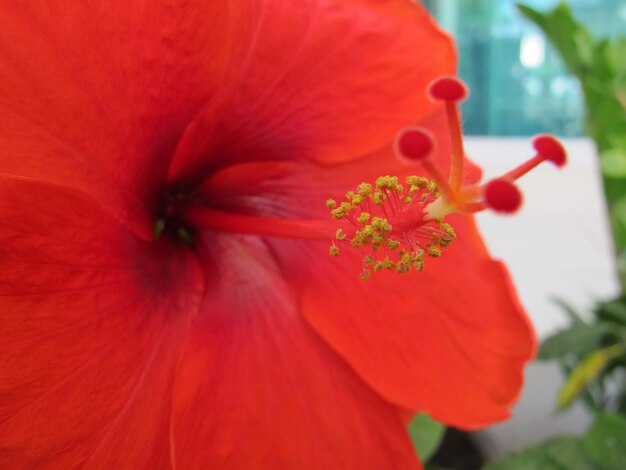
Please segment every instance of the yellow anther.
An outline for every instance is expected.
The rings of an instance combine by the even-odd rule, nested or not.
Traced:
[[[345,212],[340,208],[336,208],[331,211],[331,215],[336,219],[341,219],[345,216]]]
[[[326,207],[329,209],[334,209],[337,205],[337,203],[335,199],[329,198],[326,202]]]
[[[379,217],[374,217],[372,220],[371,225],[374,229],[381,232],[386,233],[390,232],[392,229],[392,227],[387,220],[387,219]]]
[[[415,176],[408,176],[405,181],[408,185],[417,187],[419,189],[427,188],[429,186],[430,182],[427,178]]]
[[[430,256],[436,258],[441,256],[442,254],[442,252],[440,248],[436,246],[428,246],[426,249],[426,253]]]
[[[372,215],[366,212],[362,212],[359,216],[357,220],[358,220],[358,222],[364,225],[368,222],[371,216]]]
[[[362,183],[358,186],[357,190],[359,195],[365,198],[371,197],[370,196],[372,192],[372,185],[368,183]]]
[[[335,257],[339,256],[340,250],[336,245],[332,245],[331,247],[330,245],[329,252],[330,256]]]
[[[357,207],[363,202],[364,198],[359,194],[355,194],[355,193],[351,191],[346,194],[346,198],[349,202],[352,209]]]
[[[367,256],[363,258],[363,264],[367,266],[371,266],[374,262],[375,261],[373,257],[371,256]]]
[[[395,268],[396,272],[401,273],[406,273],[410,271],[410,265],[408,266],[404,263],[401,261],[396,263]]]
[[[372,238],[372,247],[374,251],[378,250],[382,247],[385,240],[383,236],[379,234],[374,234]]]
[[[401,242],[397,240],[389,239],[387,239],[387,247],[392,250],[396,250],[397,249],[401,246]]]
[[[346,202],[342,202],[338,207],[332,210],[331,211],[331,215],[337,219],[341,219],[352,210],[352,206],[350,203]]]
[[[370,270],[366,269],[364,269],[359,276],[361,279],[366,281],[372,278],[372,273]]]
[[[373,233],[371,226],[372,225],[368,225],[363,228],[363,229],[356,232],[355,233],[354,239],[364,242],[370,241]]]
[[[376,190],[373,195],[372,197],[372,201],[373,201],[375,205],[379,206],[383,204],[386,198],[386,196],[382,191],[378,190]]]
[[[379,177],[376,181],[376,190],[385,190],[394,191],[398,193],[402,193],[403,187],[398,183],[398,177],[386,175],[388,176]]]
[[[444,248],[445,248],[450,245],[450,243],[455,239],[451,237],[442,237],[435,240],[433,241],[436,241],[439,247]]]
[[[340,241],[345,240],[347,237],[346,233],[340,228],[341,229],[337,229],[335,236],[336,239]]]
[[[455,238],[456,238],[456,234],[453,228],[450,224],[446,223],[440,223],[440,226],[442,230],[451,236]]]
[[[385,258],[383,261],[383,267],[388,270],[393,270],[395,266],[395,263],[391,260],[389,258]]]

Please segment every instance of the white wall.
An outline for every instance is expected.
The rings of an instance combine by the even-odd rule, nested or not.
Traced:
[[[550,298],[559,297],[580,308],[589,307],[595,299],[606,298],[618,292],[611,252],[611,245],[593,144],[587,139],[568,139],[563,141],[568,151],[570,160],[566,168],[559,171],[546,162],[519,181],[526,201],[520,212],[511,217],[496,216],[489,213],[479,214],[478,221],[485,239],[494,257],[504,260],[509,267],[523,303],[526,307],[541,338],[568,323],[561,309],[552,302]],[[513,418],[506,423],[494,426],[478,436],[490,456],[497,457],[510,450],[520,449],[529,444],[541,441],[551,435],[563,433],[580,433],[588,425],[589,417],[580,406],[560,415],[554,412],[556,395],[563,378],[556,364],[535,363],[529,366],[526,373],[526,384]],[[533,155],[530,138],[479,138],[466,138],[466,151],[471,158],[484,168],[486,178],[499,175]]]

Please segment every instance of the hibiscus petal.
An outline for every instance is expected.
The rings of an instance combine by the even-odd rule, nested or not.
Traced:
[[[70,189],[22,179],[0,177],[0,212],[4,216],[0,236],[0,345],[0,468],[76,468],[80,466],[91,468],[157,468],[169,464],[169,431],[170,399],[173,374],[184,326],[198,304],[202,287],[202,274],[194,257],[164,242],[148,244],[131,235],[89,197]]]
[[[362,261],[357,250],[344,249],[332,263],[320,256],[321,247],[295,242],[284,242],[273,248],[280,258],[284,275],[293,281],[300,291],[300,308],[311,326],[376,390],[389,400],[409,409],[427,412],[443,422],[462,428],[476,428],[505,418],[521,387],[523,366],[534,354],[535,344],[532,329],[516,297],[505,268],[489,258],[470,218],[456,217],[451,222],[460,235],[439,259],[427,259],[426,271],[401,274],[384,272],[375,275],[366,283],[358,278]]]
[[[261,241],[253,237],[226,236],[207,233],[203,241],[205,248],[203,256],[209,277],[209,291],[198,322],[194,325],[181,355],[175,386],[173,412],[173,443],[176,466],[186,469],[208,468],[420,468],[409,440],[399,410],[376,395],[306,324],[300,316],[288,284],[280,275],[272,258]]]
[[[229,29],[229,1],[133,0],[64,1],[61,8],[55,0],[6,1],[0,4],[0,109],[0,173],[33,177],[81,189],[120,212],[123,217],[143,226],[142,233],[150,232],[149,215],[156,187],[162,183],[173,151],[182,132],[199,107],[218,92],[227,58]]]
[[[387,144],[398,129],[430,114],[435,106],[426,96],[427,84],[438,76],[454,73],[454,51],[449,37],[438,29],[422,7],[407,0],[350,0],[338,2],[333,0],[250,0],[239,6],[243,11],[234,34],[240,47],[233,53],[228,86],[234,89],[232,99],[224,101],[221,115],[212,104],[207,115],[201,113],[186,135],[185,143],[178,153],[171,179],[196,179],[198,163],[207,163],[208,146],[213,160],[210,165],[231,164],[235,161],[288,159],[335,163],[360,157]],[[207,133],[207,122],[218,124]]]

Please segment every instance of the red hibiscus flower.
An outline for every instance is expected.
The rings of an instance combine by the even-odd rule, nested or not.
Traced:
[[[470,429],[505,418],[522,384],[522,367],[534,352],[534,336],[501,264],[490,259],[468,214],[448,217],[458,237],[439,259],[430,261],[423,272],[377,273],[368,283],[358,278],[364,261],[358,250],[344,249],[337,260],[327,255],[332,235],[318,242],[320,227],[333,226],[324,202],[382,174],[424,174],[422,165],[407,165],[395,157],[393,143],[398,130],[417,122],[440,137],[430,168],[448,174],[445,107],[429,100],[424,91],[432,79],[455,71],[451,40],[437,29],[422,8],[405,0],[94,0],[90,1],[6,0],[0,6],[0,297],[0,465],[4,468],[419,468],[405,429],[405,417],[422,410],[449,424]],[[477,170],[467,165],[453,180],[454,191],[477,180]],[[399,148],[412,157],[409,143]]]

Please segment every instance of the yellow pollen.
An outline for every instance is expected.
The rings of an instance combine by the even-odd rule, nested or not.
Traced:
[[[452,227],[441,218],[428,218],[426,209],[436,201],[440,196],[435,184],[426,178],[418,176],[408,176],[402,185],[397,177],[388,175],[377,178],[374,185],[366,183],[359,184],[355,191],[347,192],[344,201],[328,200],[327,206],[332,216],[343,225],[337,230],[329,252],[331,256],[339,256],[340,245],[350,246],[360,251],[363,269],[359,277],[365,280],[369,280],[374,272],[393,271],[400,273],[424,270],[424,256],[437,257],[442,256],[442,251],[455,239],[456,235]]]
[[[363,212],[359,215],[358,222],[364,225],[368,222],[371,216],[372,215],[366,212]]]
[[[359,195],[365,198],[371,196],[372,190],[372,185],[367,183],[362,183],[358,186],[357,190]]]
[[[427,254],[432,257],[440,257],[442,254],[442,252],[440,248],[436,246],[432,245],[432,246],[427,247]]]

